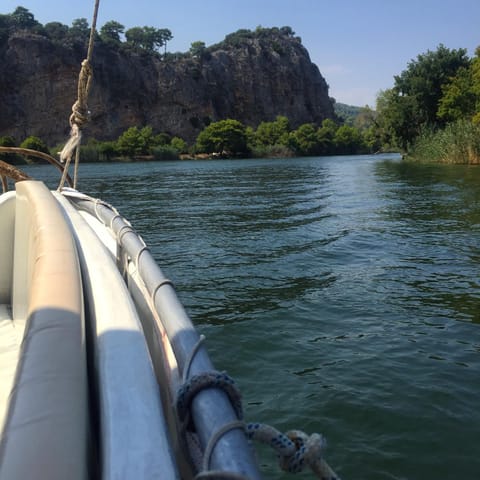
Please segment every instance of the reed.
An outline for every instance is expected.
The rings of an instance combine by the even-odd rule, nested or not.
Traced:
[[[480,126],[469,121],[463,120],[447,125],[443,130],[433,131],[425,131],[416,139],[415,143],[407,155],[407,160],[429,163],[464,164],[480,164]]]

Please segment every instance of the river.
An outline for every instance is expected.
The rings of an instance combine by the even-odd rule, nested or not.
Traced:
[[[294,428],[323,433],[329,442],[325,457],[343,479],[480,479],[480,167],[405,164],[395,155],[269,160],[199,161],[80,165],[81,189],[114,204],[143,236],[166,275],[175,283],[177,291],[196,326],[207,338],[206,345],[217,368],[233,376],[241,388],[247,421],[267,422],[284,431]],[[279,473],[273,453],[261,448],[260,462],[266,479],[290,479],[296,476]],[[44,167],[29,168],[33,175],[44,177]]]

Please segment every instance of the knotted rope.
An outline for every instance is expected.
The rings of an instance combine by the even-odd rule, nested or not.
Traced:
[[[270,446],[277,452],[279,461],[280,468],[286,472],[295,473],[301,472],[306,466],[310,467],[317,477],[323,480],[341,480],[322,457],[322,451],[326,445],[326,441],[322,435],[315,433],[310,436],[299,430],[291,430],[284,434],[273,427],[268,425],[256,423],[247,424],[247,434],[248,438],[253,439]]]
[[[243,412],[240,394],[235,385],[234,380],[224,372],[213,371],[195,375],[187,378],[191,363],[204,339],[203,335],[192,350],[183,375],[183,383],[178,392],[176,402],[177,414],[183,425],[182,430],[188,444],[193,462],[199,472],[194,479],[248,480],[248,478],[233,472],[223,472],[210,470],[210,458],[219,439],[228,432],[234,429],[240,429],[244,431],[249,439],[255,440],[268,445],[274,449],[278,455],[280,467],[286,472],[298,473],[308,466],[319,479],[326,480],[340,480],[336,474],[322,457],[326,442],[322,435],[315,433],[310,436],[301,431],[295,430],[289,431],[285,434],[268,425],[257,423],[244,424],[243,419]],[[193,400],[198,393],[207,388],[218,388],[226,393],[235,412],[238,420],[226,424],[213,434],[203,452],[195,433],[187,430],[190,419],[190,407]]]
[[[59,185],[58,190],[63,188],[70,163],[74,152],[75,152],[75,162],[73,188],[76,188],[78,169],[80,154],[80,147],[82,136],[82,129],[86,123],[90,120],[90,113],[87,103],[93,76],[93,70],[91,65],[99,4],[100,0],[96,0],[95,4],[87,54],[87,58],[82,61],[79,77],[76,102],[72,105],[72,113],[69,120],[71,130],[69,139],[60,153],[61,162],[65,164],[65,170]]]

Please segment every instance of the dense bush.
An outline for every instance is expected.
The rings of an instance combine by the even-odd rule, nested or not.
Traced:
[[[163,146],[159,146],[152,148],[151,152],[154,160],[175,160],[179,159],[179,154],[178,150],[174,147],[170,145],[165,145]]]
[[[44,141],[39,138],[35,136],[28,136],[20,145],[21,149],[22,148],[34,150],[49,154],[50,152],[48,147]]]
[[[218,153],[224,155],[244,155],[248,152],[246,128],[242,123],[236,120],[227,119],[216,122],[210,124],[198,135],[196,143],[196,151],[199,153]]]

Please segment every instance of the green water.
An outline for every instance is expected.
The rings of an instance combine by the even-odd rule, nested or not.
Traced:
[[[236,379],[242,391],[247,420],[268,422],[283,430],[297,428],[326,435],[329,445],[325,457],[343,479],[479,479],[480,471],[480,167],[404,165],[396,156],[362,156],[276,160],[206,161],[81,166],[82,189],[115,204],[145,238],[165,273],[175,282],[179,296],[201,332],[206,335],[208,349],[217,368],[226,370]],[[262,449],[260,462],[266,479],[299,478],[280,473],[272,453]],[[300,478],[313,478],[312,474],[301,474]]]

